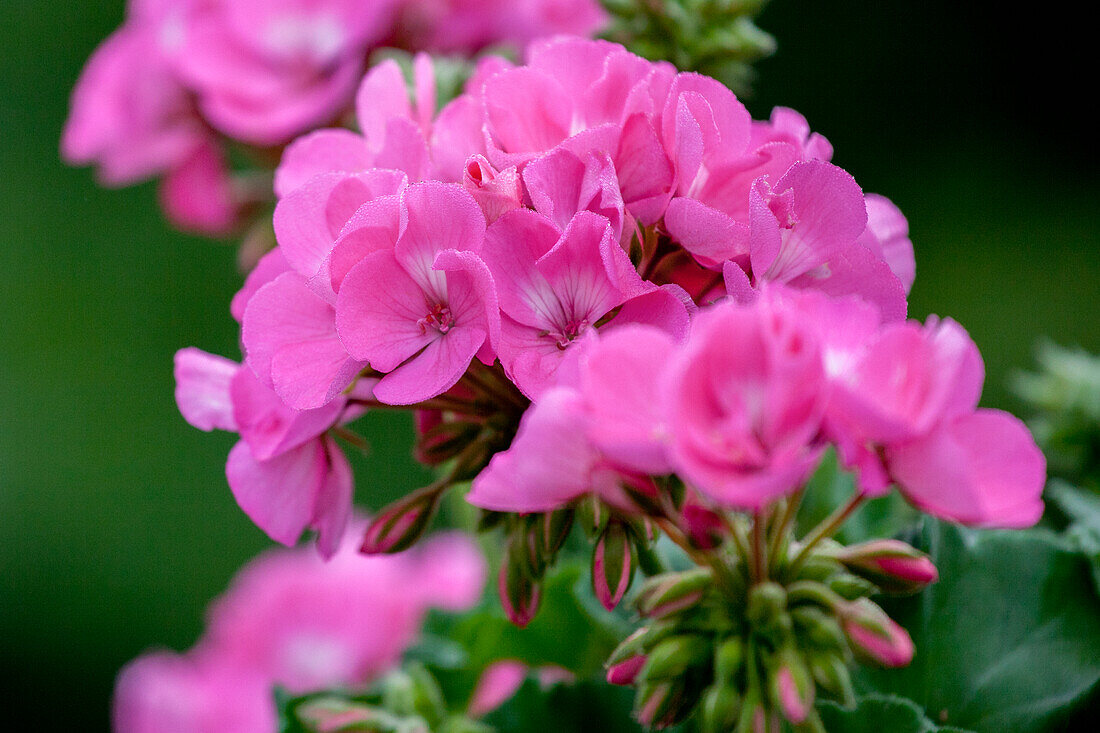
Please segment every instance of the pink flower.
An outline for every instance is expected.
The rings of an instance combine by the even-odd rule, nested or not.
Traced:
[[[683,478],[705,495],[727,507],[757,509],[797,487],[821,456],[817,438],[827,396],[821,353],[813,331],[798,314],[777,299],[764,298],[745,308],[721,303],[699,314],[686,345],[676,355],[667,377],[667,415],[672,463]]]
[[[487,574],[484,559],[469,538],[446,534],[428,540],[422,547],[395,556],[364,556],[355,551],[359,531],[350,531],[334,556],[326,562],[310,552],[274,550],[255,559],[237,574],[228,590],[209,607],[207,631],[197,648],[211,653],[233,667],[259,670],[272,686],[278,684],[297,694],[325,689],[361,686],[394,666],[418,634],[427,610],[434,606],[455,610],[467,609],[480,598]]]
[[[476,718],[481,717],[497,709],[517,693],[529,675],[533,675],[544,690],[556,684],[573,681],[574,675],[565,668],[555,665],[547,665],[532,669],[526,664],[518,660],[504,659],[492,663],[481,674],[467,707],[468,715]]]
[[[656,288],[643,282],[614,237],[606,218],[585,211],[575,215],[562,233],[548,218],[526,209],[505,213],[487,232],[483,257],[496,283],[503,315],[499,355],[506,372],[526,395],[536,396],[545,389],[570,345],[617,307]],[[667,305],[682,312],[684,307],[672,299]]]
[[[749,261],[754,281],[778,281],[797,287],[819,289],[833,296],[856,294],[876,305],[886,321],[904,319],[907,307],[904,288],[887,263],[857,241],[867,227],[867,212],[862,192],[849,174],[830,164],[822,162],[795,163],[774,185],[762,179],[754,183],[750,198],[750,220]]]
[[[238,203],[229,170],[221,149],[211,140],[198,147],[178,165],[169,170],[161,185],[161,205],[171,222],[182,229],[213,235],[225,234],[233,228],[238,220]]]
[[[127,185],[161,173],[182,164],[207,138],[202,124],[191,104],[186,90],[175,78],[162,45],[163,35],[156,18],[139,17],[131,19],[104,42],[91,57],[73,92],[70,115],[64,129],[61,146],[63,157],[71,164],[98,164],[100,179],[107,185]]]
[[[181,26],[179,51],[173,57],[180,75],[197,95],[204,117],[228,136],[259,146],[278,145],[307,130],[330,122],[353,95],[367,49],[386,35],[392,23],[393,1],[385,0],[365,4],[349,0],[215,0],[192,5]]]
[[[506,42],[521,48],[534,39],[558,34],[593,35],[607,19],[597,0],[406,0],[402,16],[398,25],[403,43],[407,47],[454,53],[471,53],[494,43]]]
[[[892,480],[916,506],[938,516],[970,524],[1001,526],[1027,526],[1037,521],[1042,511],[1041,493],[1045,480],[1045,460],[1025,427],[1018,419],[997,410],[977,410],[985,373],[980,354],[964,329],[952,320],[931,319],[923,328],[913,323],[888,324],[862,347],[852,349],[843,370],[833,370],[835,387],[828,418],[829,429],[847,464],[859,469],[862,488],[871,495],[883,492]]]
[[[147,652],[126,665],[118,675],[112,705],[112,730],[116,733],[258,733],[277,730],[276,711],[271,702],[272,687],[269,681],[256,671],[227,665],[208,654],[178,654],[167,651]]]
[[[667,363],[676,348],[676,341],[666,332],[650,326],[629,325],[589,336],[565,362],[558,376],[558,384],[545,391],[524,415],[517,434],[509,449],[498,454],[474,481],[467,499],[475,505],[497,511],[533,512],[554,510],[585,494],[594,493],[612,504],[623,504],[621,483],[635,483],[640,475],[669,473],[670,465],[666,452],[668,435],[662,403],[656,397]]]
[[[492,364],[491,349],[499,336],[499,314],[492,277],[479,256],[485,232],[484,217],[473,198],[459,187],[435,182],[415,184],[404,191],[399,202],[400,225],[393,240],[383,237],[375,242],[378,246],[349,270],[340,287],[336,309],[336,326],[347,353],[386,374],[374,389],[375,398],[393,404],[412,404],[439,395],[457,383],[475,355]]]
[[[235,499],[248,516],[273,539],[289,546],[296,544],[307,527],[318,531],[318,550],[324,555],[332,555],[350,516],[353,478],[345,457],[327,431],[343,417],[345,404],[344,398],[317,409],[298,412],[288,408],[270,388],[262,384],[248,368],[195,349],[184,349],[176,354],[176,400],[184,417],[194,426],[204,430],[216,428],[240,432],[241,440],[231,449],[225,472]]]
[[[277,685],[296,695],[328,688],[359,689],[393,667],[418,634],[427,610],[433,606],[453,611],[467,609],[481,597],[487,573],[484,560],[473,541],[455,534],[437,535],[420,548],[397,556],[364,557],[355,552],[358,529],[349,533],[334,557],[328,563],[303,550],[274,550],[257,557],[238,573],[228,590],[210,606],[208,629],[194,648],[184,654],[151,651],[130,663],[119,675],[112,708],[113,728],[120,733],[255,733],[277,729],[272,693]]]

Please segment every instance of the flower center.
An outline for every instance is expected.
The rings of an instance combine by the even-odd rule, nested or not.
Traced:
[[[557,348],[564,351],[569,345],[575,339],[588,328],[589,324],[588,319],[581,319],[568,322],[564,327],[557,331],[547,331],[542,334],[555,340]]]
[[[422,334],[430,328],[435,330],[442,334],[446,334],[454,325],[454,319],[450,310],[446,305],[440,304],[435,304],[427,315],[417,321],[419,327]]]

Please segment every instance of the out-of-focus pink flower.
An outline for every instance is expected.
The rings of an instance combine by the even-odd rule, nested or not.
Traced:
[[[393,0],[364,3],[346,0],[212,0],[193,4],[181,24],[179,50],[172,56],[178,72],[196,95],[204,117],[218,129],[233,138],[264,147],[284,143],[295,135],[332,121],[351,97],[362,70],[367,49],[386,36],[392,24]]]
[[[272,689],[270,681],[257,671],[228,665],[209,654],[178,654],[166,651],[145,653],[123,668],[117,679],[112,706],[112,730],[116,733],[265,733],[277,729],[276,711],[271,699]]]
[[[768,297],[746,307],[724,302],[700,313],[685,347],[679,350],[668,370],[666,406],[672,463],[679,474],[702,493],[725,506],[756,510],[800,485],[821,454],[817,438],[827,398],[821,352],[812,329],[793,310]]]
[[[606,15],[597,0],[405,0],[398,28],[399,39],[402,45],[412,48],[454,53],[470,53],[495,43],[507,42],[521,48],[534,39],[560,34],[591,36],[606,22]]]
[[[231,230],[238,221],[238,201],[233,189],[233,182],[222,152],[214,142],[209,141],[197,147],[183,162],[168,170],[161,186],[161,205],[170,221],[182,229],[213,235],[225,234]]]
[[[207,140],[207,135],[185,89],[174,76],[162,45],[168,29],[161,30],[153,19],[133,18],[103,43],[91,57],[73,92],[70,115],[64,129],[61,146],[62,155],[71,164],[98,164],[100,179],[107,185],[125,185],[148,178],[180,165]]]
[[[353,358],[368,362],[375,369],[386,374],[373,389],[375,398],[393,404],[413,404],[441,394],[456,383],[479,352],[487,363],[492,363],[491,349],[497,340],[500,327],[496,293],[489,271],[479,256],[485,233],[485,219],[473,198],[458,186],[434,182],[415,184],[403,192],[400,201],[400,228],[390,246],[372,251],[350,270],[341,285],[336,307],[336,324],[343,344]]]
[[[238,573],[228,590],[211,605],[207,630],[195,647],[184,654],[153,652],[136,659],[121,672],[116,687],[112,716],[116,733],[222,733],[261,733],[277,729],[272,694],[276,685],[298,694],[333,688],[355,689],[365,685],[399,663],[401,654],[415,640],[429,607],[463,610],[479,600],[487,578],[484,560],[473,541],[456,534],[439,534],[417,549],[395,556],[364,557],[355,551],[359,528],[348,533],[338,552],[327,563],[306,550],[274,550],[257,557]]]

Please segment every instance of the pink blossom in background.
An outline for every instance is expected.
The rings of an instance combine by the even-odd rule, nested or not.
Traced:
[[[114,730],[118,733],[202,733],[207,732],[274,733],[276,725],[273,689],[277,685],[297,694],[329,688],[359,689],[398,664],[405,649],[414,642],[429,607],[456,611],[470,607],[480,598],[486,575],[485,561],[471,540],[455,534],[438,535],[419,548],[400,555],[365,557],[356,552],[358,532],[351,532],[328,563],[307,549],[270,551],[253,560],[239,572],[226,592],[212,603],[206,633],[188,653],[151,652],[131,662],[118,677],[113,707]]]

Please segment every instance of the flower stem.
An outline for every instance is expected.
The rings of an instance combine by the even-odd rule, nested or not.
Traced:
[[[866,497],[863,493],[857,490],[847,502],[836,509],[804,538],[801,548],[789,567],[788,574],[793,578],[808,557],[812,549],[822,540],[832,536],[839,529],[855,510],[861,506]]]

